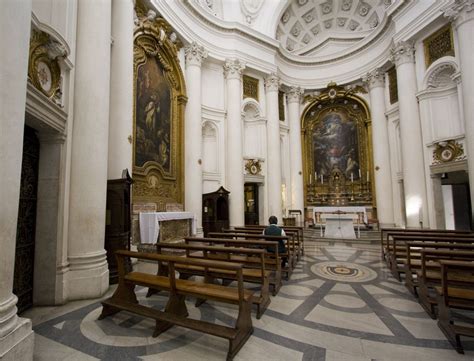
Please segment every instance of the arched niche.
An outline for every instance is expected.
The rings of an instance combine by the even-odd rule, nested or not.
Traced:
[[[420,106],[420,115],[422,123],[425,144],[458,136],[464,134],[464,127],[461,114],[462,110],[459,100],[458,85],[460,78],[459,68],[454,57],[446,56],[433,63],[427,70],[422,84],[422,90],[417,94]]]
[[[171,27],[163,18],[157,17],[146,9],[141,3],[137,3],[136,10],[137,14],[136,25],[134,32],[134,121],[133,154],[133,177],[135,182],[133,189],[133,202],[152,202],[156,204],[158,210],[164,210],[167,203],[184,203],[184,109],[187,98],[184,79],[180,66],[178,54],[181,45]]]
[[[319,95],[309,99],[309,103],[305,108],[302,115],[302,129],[305,196],[305,205],[310,206],[341,206],[358,205],[373,206],[373,165],[370,112],[366,102],[355,92],[366,92],[361,86],[348,90],[331,82],[326,89]]]
[[[216,125],[210,121],[205,121],[202,126],[202,162],[203,172],[210,173],[218,173],[219,155],[218,133]]]
[[[244,152],[243,150],[244,157],[251,158],[263,158],[264,154],[265,120],[262,116],[262,112],[259,103],[255,100],[247,97],[242,103],[241,109],[244,131]]]

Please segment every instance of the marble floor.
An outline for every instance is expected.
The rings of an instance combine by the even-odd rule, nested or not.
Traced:
[[[392,277],[380,259],[380,246],[374,243],[358,241],[349,242],[306,241],[306,253],[289,281],[285,282],[278,295],[272,298],[269,308],[259,321],[253,318],[254,333],[237,355],[234,360],[322,360],[330,361],[387,360],[412,360],[423,361],[474,360],[474,340],[462,339],[467,353],[461,356],[453,350],[433,320],[428,317],[411,294]],[[151,338],[154,321],[123,312],[100,321],[96,320],[101,310],[100,299],[68,303],[60,307],[35,307],[22,316],[32,318],[35,334],[35,360],[170,360],[225,360],[228,344],[225,340],[175,326],[157,338]],[[233,323],[236,307],[209,302],[195,308],[191,299],[188,307],[191,317],[225,325]],[[166,297],[157,295],[145,299],[146,289],[138,289],[139,302],[163,308]],[[473,320],[474,315],[463,315]],[[112,286],[106,297],[114,290]],[[149,263],[139,267],[150,267]]]

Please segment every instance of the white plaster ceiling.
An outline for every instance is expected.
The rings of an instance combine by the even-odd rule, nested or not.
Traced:
[[[280,41],[283,48],[296,55],[307,56],[315,55],[321,52],[328,53],[342,50],[341,48],[350,47],[355,43],[362,40],[373,32],[377,31],[386,14],[385,10],[390,4],[391,0],[291,0],[283,12],[276,30],[276,39]]]

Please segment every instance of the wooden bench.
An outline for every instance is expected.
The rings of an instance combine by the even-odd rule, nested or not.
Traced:
[[[295,226],[284,226],[280,228],[282,228],[287,236],[293,237],[296,250],[295,254],[298,262],[303,254],[304,256],[304,241],[303,228]],[[241,227],[234,227],[234,230],[224,230],[227,232],[248,232],[249,234],[253,233],[258,234],[262,234],[266,226],[254,225],[249,226]]]
[[[211,232],[207,235],[212,238],[222,238],[239,239],[243,239],[253,241],[257,240],[274,241],[278,242],[283,240],[285,243],[286,253],[279,253],[279,255],[282,259],[286,257],[287,261],[285,266],[282,266],[282,272],[286,274],[286,281],[291,277],[292,272],[295,267],[296,259],[294,249],[295,251],[295,246],[293,237],[287,236],[268,236],[260,234],[237,233],[229,232]]]
[[[221,245],[233,247],[254,248],[262,249],[266,251],[273,248],[274,252],[265,252],[265,269],[270,272],[269,279],[269,283],[272,288],[272,293],[274,297],[277,294],[282,285],[281,257],[278,252],[278,242],[274,241],[251,240],[239,239],[213,238],[184,237],[184,239],[186,244],[192,244]],[[257,267],[260,261],[258,258],[246,257],[241,256],[236,259],[247,267],[253,268]]]
[[[414,241],[425,242],[459,243],[472,244],[474,243],[474,238],[469,237],[454,235],[443,236],[437,235],[400,235],[396,234],[391,236],[387,246],[386,257],[387,264],[391,271],[393,276],[398,280],[401,281],[401,276],[404,272],[404,266],[402,261],[406,259],[406,242]]]
[[[458,353],[464,353],[460,338],[460,336],[474,337],[474,326],[459,325],[453,315],[452,310],[457,309],[461,309],[474,310],[474,262],[440,260],[441,270],[441,285],[436,287],[439,319],[438,325],[452,345]],[[453,275],[458,275],[458,279],[460,274],[464,275],[464,282],[460,282],[456,285],[452,285],[450,281]]]
[[[427,248],[441,250],[474,251],[474,244],[459,243],[431,242],[414,241],[410,242],[406,242],[406,259],[400,260],[404,264],[405,284],[409,291],[416,296],[417,294],[416,289],[418,286],[418,281],[416,275],[417,270],[421,269],[421,250]],[[426,267],[431,267],[428,263]],[[435,267],[439,267],[436,263]]]
[[[394,228],[382,228],[380,232],[381,236],[381,250],[382,258],[385,258],[386,241],[387,243],[391,235],[416,235],[435,236],[437,235],[442,236],[446,236],[450,234],[455,235],[470,235],[474,237],[474,233],[472,231],[460,230],[448,230],[430,229]]]
[[[420,269],[416,271],[416,276],[418,280],[418,289],[419,301],[421,305],[432,318],[436,318],[436,299],[434,293],[434,287],[439,286],[441,282],[441,270],[439,265],[441,260],[449,260],[474,262],[474,252],[470,251],[443,250],[429,249],[423,249],[421,252],[421,265]],[[450,276],[450,281],[454,285],[464,281],[462,277],[460,278],[454,274]]]
[[[116,252],[119,281],[118,286],[113,295],[102,302],[103,308],[99,320],[123,310],[154,319],[156,322],[153,337],[156,337],[174,325],[184,327],[229,340],[229,347],[226,359],[231,361],[253,332],[251,316],[251,301],[254,293],[243,288],[243,265],[234,263],[156,254],[125,251],[120,250]],[[200,320],[189,318],[185,302],[186,296],[213,300],[224,303],[239,305],[238,316],[234,327],[224,326]],[[179,279],[175,278],[175,265],[187,265],[235,272],[237,280],[237,288]],[[169,292],[169,299],[164,310],[160,310],[139,304],[134,291],[136,285],[154,288]],[[159,262],[167,262],[169,269],[169,276],[164,276],[133,271],[127,273],[125,263],[129,258],[134,258]]]
[[[259,258],[259,264],[256,263],[252,264],[252,268],[242,268],[243,281],[246,282],[260,285],[260,293],[258,296],[254,295],[252,301],[257,307],[257,320],[261,317],[270,303],[269,290],[269,281],[270,271],[265,270],[265,250],[252,248],[242,248],[215,246],[209,246],[193,244],[181,244],[157,243],[157,247],[158,253],[162,254],[168,250],[184,250],[187,258],[192,258],[212,260],[216,259],[231,262],[240,263],[242,257],[248,258],[251,257]],[[192,276],[200,276],[204,277],[207,283],[212,283],[216,279],[229,280],[236,281],[236,273],[232,271],[221,269],[208,268],[200,266],[179,264],[175,265],[175,269],[180,273],[180,279],[186,279]],[[168,275],[168,268],[161,262],[158,262],[158,275]]]

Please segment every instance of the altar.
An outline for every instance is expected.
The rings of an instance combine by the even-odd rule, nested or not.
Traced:
[[[360,225],[363,223],[367,223],[367,214],[366,207],[360,206],[332,207],[328,206],[326,207],[313,207],[312,212],[314,223],[315,225],[319,225],[321,237],[336,238],[357,238],[360,237]],[[357,237],[353,228],[357,226]],[[323,235],[323,223],[325,226],[325,231]]]
[[[195,217],[192,212],[141,212],[139,215],[139,220],[141,244],[155,244],[162,241],[169,242],[177,241],[187,236],[196,236],[196,226]],[[172,228],[168,230],[167,235],[162,234],[168,228]],[[182,224],[184,220],[185,224]],[[172,224],[173,226],[167,226]]]
[[[357,238],[354,229],[354,219],[358,218],[358,214],[349,214],[339,213],[337,214],[322,214],[321,218],[325,219],[326,223],[324,234],[324,238],[332,238],[353,239]],[[358,226],[358,237],[360,237],[360,229]]]

